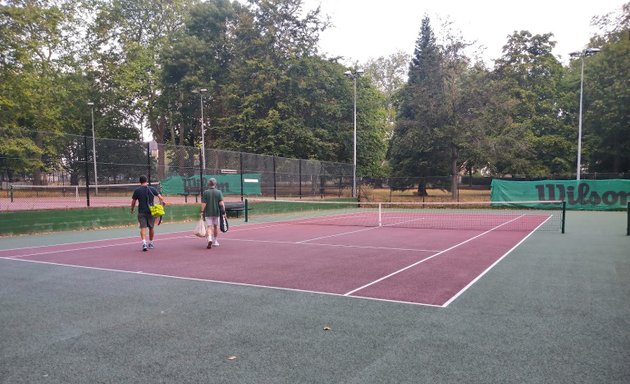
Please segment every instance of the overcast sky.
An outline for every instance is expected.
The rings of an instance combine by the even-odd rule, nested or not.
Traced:
[[[565,63],[568,59],[568,53],[585,48],[596,29],[590,26],[591,18],[619,10],[627,0],[527,0],[523,1],[445,0],[304,0],[305,9],[314,9],[321,3],[322,14],[329,16],[333,26],[320,35],[320,52],[332,56],[344,56],[344,64],[362,63],[372,58],[389,55],[399,50],[412,55],[424,14],[429,16],[433,30],[438,34],[441,22],[448,19],[453,22],[453,29],[461,31],[464,38],[469,41],[476,40],[478,44],[486,47],[484,60],[489,64],[500,56],[508,35],[516,31],[527,30],[533,34],[553,33],[557,45],[553,53]]]

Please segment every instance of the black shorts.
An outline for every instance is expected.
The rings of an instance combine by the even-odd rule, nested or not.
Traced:
[[[155,218],[149,213],[143,213],[139,212],[138,215],[138,220],[140,228],[153,228],[154,226]]]

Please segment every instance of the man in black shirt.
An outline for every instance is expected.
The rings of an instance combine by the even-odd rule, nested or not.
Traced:
[[[137,201],[138,203],[138,220],[140,228],[140,236],[142,240],[142,250],[145,251],[154,248],[154,227],[155,219],[151,214],[150,207],[154,202],[154,197],[158,197],[162,205],[166,204],[164,199],[158,191],[153,187],[148,185],[148,180],[146,176],[143,175],[139,177],[140,187],[136,188],[133,193],[131,205],[131,213],[133,214]],[[149,227],[149,243],[146,242],[146,228]]]

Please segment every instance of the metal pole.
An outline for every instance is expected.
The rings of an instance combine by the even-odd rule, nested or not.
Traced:
[[[239,152],[239,156],[240,178],[240,185],[241,197],[241,201],[245,200],[244,199],[244,188],[243,169],[243,153],[241,152]]]
[[[302,159],[297,160],[299,161],[299,198],[302,199]]]
[[[274,196],[274,200],[277,200],[277,191],[276,172],[276,156],[273,156],[272,160],[273,166],[273,182]]]
[[[84,151],[85,163],[84,170],[85,168],[86,188],[86,199],[87,207],[90,207],[90,199],[89,182],[89,178],[88,153],[87,136],[88,135],[84,134]]]
[[[356,178],[357,156],[357,111],[356,113],[357,105],[357,75],[353,76],[354,92],[354,105],[353,114],[354,119],[353,142],[353,182],[352,197],[356,199]]]
[[[566,214],[566,201],[562,201],[562,212],[561,229],[561,233],[564,234],[565,232]]]
[[[199,196],[201,197],[203,196],[204,188],[204,173],[203,164],[200,163],[200,181]],[[202,158],[203,156],[203,148],[202,151]]]
[[[151,168],[150,149],[150,144],[151,143],[147,142],[147,170],[148,180],[148,184],[151,185]]]
[[[94,117],[94,109],[93,104],[92,102],[91,108],[91,112],[92,132],[92,139],[93,161],[94,165],[95,183],[95,191],[97,195],[98,193],[98,186],[97,165],[97,157],[95,145],[95,138]]]
[[[578,136],[577,162],[576,179],[579,180],[581,179],[581,164],[582,130],[582,120],[583,98],[583,92],[584,70],[584,55],[582,55],[581,60],[581,74],[580,97],[579,117]]]
[[[203,91],[200,91],[201,109],[201,128],[202,148],[202,168],[205,172],[206,167],[205,154],[205,135],[203,109]]]

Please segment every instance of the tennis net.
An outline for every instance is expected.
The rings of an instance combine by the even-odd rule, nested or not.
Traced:
[[[290,224],[335,225],[339,226],[392,227],[427,229],[478,230],[530,230],[560,231],[564,234],[565,214],[563,201],[484,202],[454,202],[442,203],[410,202],[358,202],[246,199],[246,221],[251,222],[280,221]]]

